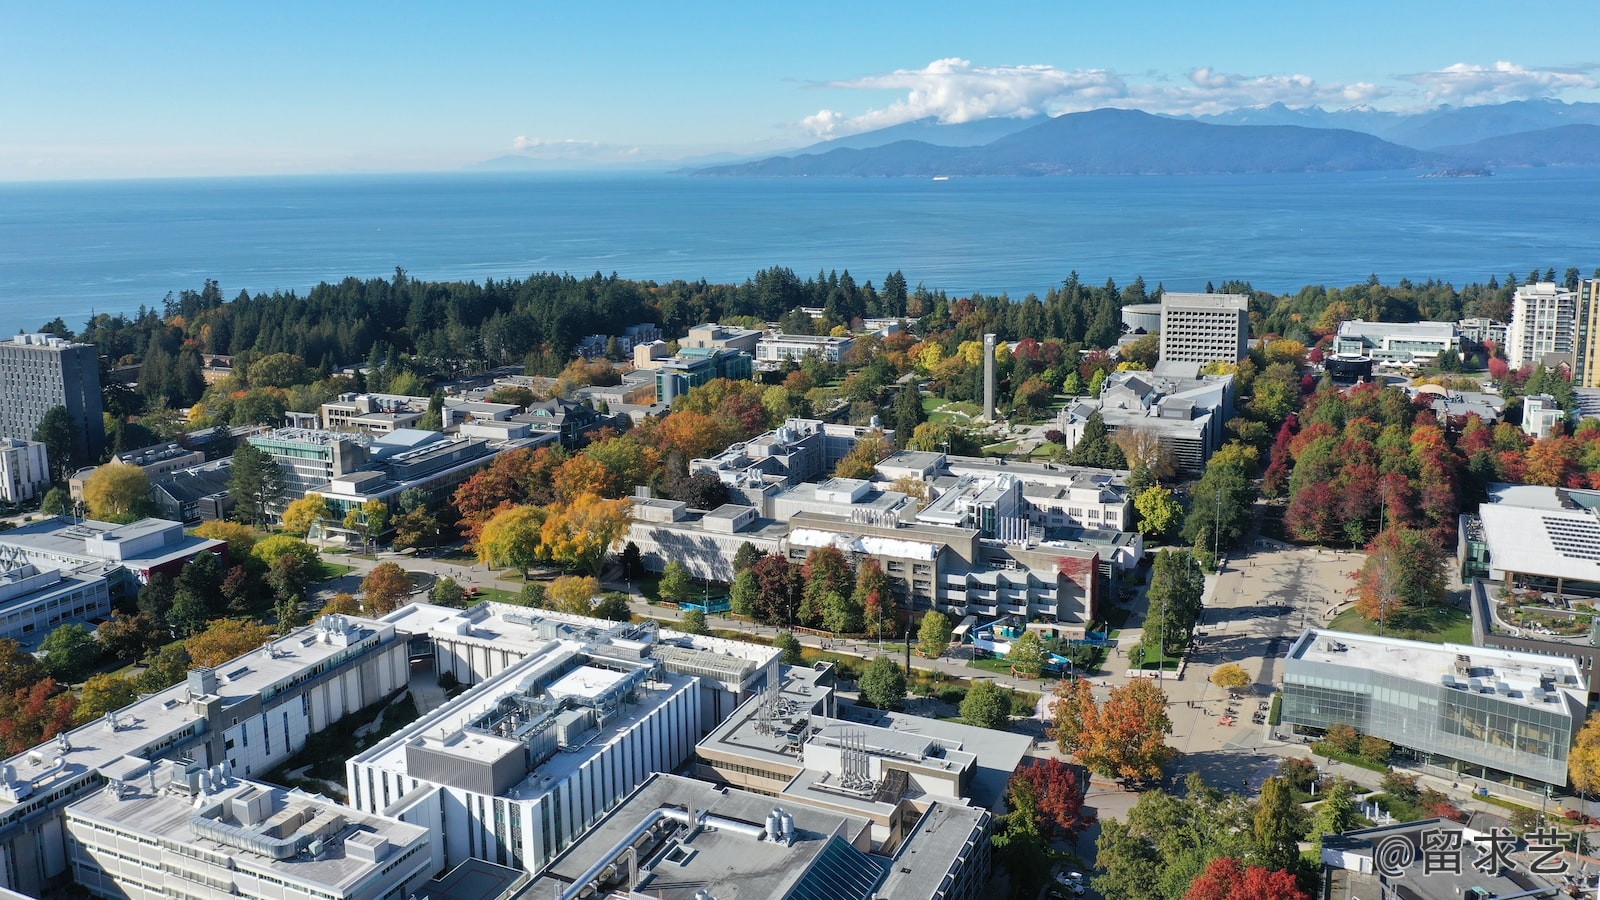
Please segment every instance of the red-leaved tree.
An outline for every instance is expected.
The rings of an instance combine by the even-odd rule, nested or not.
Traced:
[[[1083,810],[1085,786],[1068,764],[1057,758],[1047,758],[1018,770],[1013,776],[1013,782],[1020,780],[1031,782],[1041,820],[1038,824],[1046,834],[1059,834],[1072,837],[1095,822],[1094,814]]]
[[[1308,895],[1300,889],[1294,876],[1285,870],[1272,870],[1257,866],[1243,867],[1237,859],[1230,857],[1218,857],[1212,861],[1202,873],[1195,878],[1185,896],[1185,900],[1309,900]]]

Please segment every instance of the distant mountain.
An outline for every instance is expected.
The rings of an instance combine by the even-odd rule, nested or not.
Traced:
[[[1160,117],[1139,111],[1103,109],[1051,118],[978,147],[941,147],[919,141],[903,141],[863,150],[840,148],[821,154],[771,158],[757,162],[698,170],[702,175],[917,177],[1100,174],[1230,174],[1415,168],[1439,164],[1441,158],[1352,131],[1285,126],[1227,126]]]
[[[1315,106],[1294,109],[1281,103],[1237,109],[1222,113],[1191,117],[1196,121],[1222,125],[1299,125],[1308,127],[1348,129],[1368,133],[1397,144],[1427,150],[1465,144],[1500,136],[1546,129],[1569,124],[1600,124],[1600,103],[1567,103],[1556,100],[1534,100],[1465,107],[1444,106],[1410,115],[1361,107],[1332,111]]]
[[[953,124],[941,124],[936,117],[928,117],[884,128],[824,141],[797,150],[776,154],[788,156],[825,153],[837,149],[871,149],[902,141],[917,141],[936,146],[960,147],[981,146],[1003,136],[1026,129],[1044,120],[1044,115],[1025,118],[993,118]]]
[[[1515,134],[1498,136],[1467,144],[1440,148],[1439,153],[1474,165],[1508,167],[1572,166],[1600,166],[1600,124],[1573,124]]]
[[[1389,134],[1405,117],[1400,114],[1359,107],[1330,111],[1317,106],[1291,108],[1280,101],[1268,105],[1237,108],[1223,113],[1194,116],[1172,116],[1179,119],[1193,119],[1207,124],[1228,125],[1284,125],[1314,128],[1354,130],[1389,139]]]

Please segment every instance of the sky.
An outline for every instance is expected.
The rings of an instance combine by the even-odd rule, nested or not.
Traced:
[[[930,115],[949,122],[1119,106],[1171,113],[1201,113],[1265,103],[1406,110],[1522,99],[1600,100],[1600,49],[1565,36],[1594,24],[1593,0],[1320,2],[1107,2],[993,3],[810,2],[799,4],[664,2],[387,2],[111,3],[0,1],[0,181],[333,172],[450,170],[509,154],[571,167],[775,151]]]

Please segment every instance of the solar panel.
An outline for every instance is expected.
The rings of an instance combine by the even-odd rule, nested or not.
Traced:
[[[840,837],[832,836],[803,878],[787,895],[787,900],[865,900],[871,896],[884,875],[884,869],[876,860],[858,850]]]
[[[1545,516],[1541,518],[1554,549],[1562,555],[1569,558],[1600,561],[1600,523],[1589,521]]]

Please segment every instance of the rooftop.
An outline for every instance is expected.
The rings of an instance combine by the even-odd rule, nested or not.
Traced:
[[[1493,568],[1587,582],[1600,582],[1600,510],[1520,506],[1500,502],[1481,505],[1478,513]]]
[[[171,841],[177,852],[217,866],[219,858],[245,871],[271,870],[272,876],[342,893],[405,850],[428,839],[424,827],[364,814],[310,795],[259,783],[232,781],[220,790],[192,792],[182,785],[161,784],[151,764],[144,764],[150,775],[117,782],[113,789],[90,793],[68,808],[69,819],[109,826],[120,832]],[[377,860],[362,858],[361,848],[380,848]],[[135,771],[125,767],[118,775]]]
[[[1415,322],[1411,323],[1371,322],[1357,319],[1344,321],[1340,324],[1338,332],[1340,337],[1373,337],[1394,336],[1433,340],[1451,340],[1457,335],[1458,327],[1455,322]]]
[[[968,841],[990,813],[984,809],[934,802],[922,817],[895,857],[888,876],[878,890],[877,896],[883,900],[921,900],[935,895]]]
[[[1561,657],[1469,645],[1439,644],[1308,628],[1290,647],[1288,659],[1337,665],[1470,692],[1496,695],[1503,701],[1541,707],[1562,716],[1584,709],[1587,680],[1573,660]]]
[[[631,895],[667,900],[691,900],[704,891],[717,898],[810,898],[834,900],[869,897],[882,876],[886,861],[863,852],[855,845],[865,843],[870,824],[864,819],[795,804],[781,807],[793,818],[793,843],[766,839],[768,817],[774,810],[775,798],[733,789],[723,789],[684,777],[659,773],[650,778],[557,859],[521,896],[549,899],[578,880],[595,878],[594,867],[610,861],[620,844],[639,842],[638,828],[661,810],[674,810],[677,816],[661,820],[662,828],[649,830],[639,854],[638,879]],[[686,813],[695,826],[680,823]],[[627,878],[627,867],[618,867],[621,878]]]
[[[1188,308],[1209,308],[1225,310],[1247,310],[1249,297],[1243,294],[1166,292],[1162,294],[1161,306],[1176,306]]]

